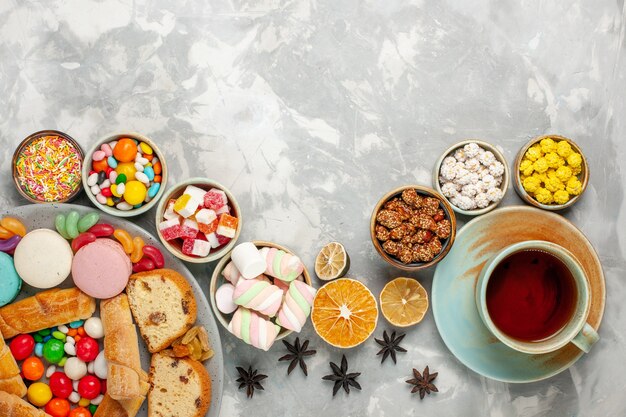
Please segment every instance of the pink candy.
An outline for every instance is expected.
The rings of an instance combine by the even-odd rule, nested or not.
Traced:
[[[207,192],[204,196],[204,207],[214,210],[218,210],[227,204],[227,198],[226,194],[222,191],[214,188]]]
[[[92,159],[95,161],[99,161],[103,160],[106,156],[105,152],[101,150],[100,150],[93,152]]]
[[[204,257],[208,255],[211,249],[211,245],[206,241],[199,239],[184,239],[182,249],[183,254],[188,255],[192,255],[202,257]]]
[[[199,231],[198,224],[195,220],[191,219],[185,219],[182,224],[181,238],[186,239],[195,239],[197,236]]]
[[[180,224],[178,218],[174,219],[168,220],[159,223],[159,230],[164,239],[168,241],[173,240],[182,236],[182,228]]]

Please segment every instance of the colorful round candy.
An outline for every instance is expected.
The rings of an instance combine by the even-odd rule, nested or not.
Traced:
[[[32,381],[36,381],[42,378],[45,371],[43,363],[38,357],[30,357],[25,359],[22,365],[22,373],[25,379]]]
[[[50,376],[49,381],[50,387],[53,394],[56,397],[64,399],[69,397],[73,391],[73,383],[71,379],[66,375],[62,372],[55,372]]]
[[[65,399],[57,398],[53,398],[46,404],[45,409],[46,413],[53,417],[67,417],[70,412],[70,403]]]
[[[85,321],[84,325],[84,329],[87,335],[95,339],[99,339],[104,337],[104,332],[102,322],[100,318],[96,317],[91,317]]]
[[[76,357],[71,357],[67,359],[64,367],[64,371],[69,378],[75,381],[79,380],[84,377],[87,373],[87,365],[82,361]]]
[[[84,398],[91,400],[95,398],[100,395],[101,389],[101,385],[100,380],[96,377],[92,375],[87,375],[81,379],[78,384],[78,393]]]
[[[127,182],[125,187],[124,198],[128,204],[135,205],[143,203],[146,197],[147,191],[146,186],[139,181],[133,180]]]
[[[76,356],[80,359],[85,362],[90,362],[95,360],[99,353],[99,349],[98,342],[92,338],[88,336],[83,336],[76,344]]]
[[[43,350],[43,357],[49,362],[53,364],[58,364],[61,360],[65,354],[63,341],[55,338],[51,338],[44,343]]]
[[[32,404],[38,407],[44,407],[52,398],[52,393],[50,388],[47,384],[40,382],[35,382],[28,387],[27,394],[28,401]]]
[[[35,341],[33,336],[27,334],[23,334],[17,336],[10,342],[9,347],[13,356],[16,360],[20,361],[25,359],[31,355],[34,349],[35,345]]]
[[[132,139],[126,138],[121,138],[117,143],[113,149],[113,155],[118,161],[123,162],[129,162],[134,160],[137,153],[137,144]]]
[[[77,407],[70,411],[69,417],[92,417],[91,413],[87,408],[83,407]]]

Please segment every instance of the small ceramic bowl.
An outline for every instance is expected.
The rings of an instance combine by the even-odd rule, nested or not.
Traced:
[[[15,186],[20,195],[32,203],[66,203],[71,201],[76,198],[83,188],[82,182],[77,178],[81,173],[84,160],[84,154],[79,144],[70,136],[62,132],[54,130],[42,130],[34,133],[25,138],[15,150],[12,161],[12,174]],[[22,179],[18,167],[19,160],[24,150],[34,141],[47,136],[57,136],[71,145],[76,150],[76,154],[79,158],[79,163],[74,165],[78,175],[76,177],[75,188],[61,198],[50,200],[36,199],[33,193],[25,190],[26,185],[22,182],[28,177]]]
[[[228,330],[228,325],[232,314],[225,314],[219,311],[217,307],[215,295],[218,288],[223,284],[227,282],[222,275],[222,272],[231,259],[231,254],[229,251],[218,263],[215,268],[211,279],[209,291],[210,303],[215,315],[224,328]],[[275,243],[264,241],[253,241],[254,245],[258,248],[268,247],[282,250],[288,253],[293,254],[294,253],[285,247]],[[293,331],[283,328],[282,327],[276,339],[277,341],[288,336]],[[309,285],[311,285],[311,278],[306,266],[305,266],[302,274],[305,282]]]
[[[427,268],[436,264],[444,258],[450,250],[454,242],[456,234],[456,218],[452,208],[445,198],[436,191],[428,187],[417,185],[406,185],[397,188],[391,191],[381,198],[375,207],[372,213],[370,225],[370,234],[372,242],[376,250],[385,261],[391,265],[400,269],[408,271],[417,271]],[[446,239],[442,241],[442,249],[430,262],[418,262],[407,264],[403,263],[397,258],[386,253],[382,246],[381,242],[376,238],[375,228],[376,224],[376,218],[378,213],[388,201],[396,197],[400,197],[403,191],[409,189],[415,189],[419,195],[435,198],[439,200],[439,206],[445,213],[446,218],[450,220],[451,228],[450,236]]]
[[[193,263],[207,263],[221,258],[229,252],[234,246],[241,232],[243,220],[241,210],[234,196],[226,187],[215,181],[205,178],[191,178],[175,185],[166,191],[164,196],[159,203],[155,215],[155,222],[158,236],[162,243],[170,252],[181,260]],[[182,195],[185,189],[188,185],[193,185],[208,191],[213,188],[221,189],[226,194],[231,210],[231,214],[238,219],[238,223],[235,236],[226,244],[221,247],[211,251],[206,257],[198,257],[186,255],[182,251],[182,244],[181,239],[170,241],[165,240],[158,227],[159,223],[165,220],[163,216],[167,208],[168,201],[171,199],[176,199]]]
[[[577,202],[583,194],[587,187],[589,179],[589,167],[584,154],[579,146],[569,138],[557,135],[545,135],[534,138],[521,148],[517,155],[513,165],[514,173],[514,177],[513,184],[516,191],[521,198],[530,205],[546,210],[553,211],[557,211],[562,210],[571,206]],[[582,190],[579,195],[575,196],[564,204],[543,204],[538,201],[524,189],[521,178],[520,167],[522,160],[529,148],[535,144],[546,138],[551,138],[556,142],[563,141],[567,141],[575,152],[579,153],[582,157],[581,172],[576,175],[582,185]]]
[[[442,195],[444,199],[449,202],[453,210],[460,214],[470,216],[475,216],[484,214],[496,208],[506,194],[509,184],[510,173],[507,161],[501,151],[494,146],[486,142],[478,140],[465,140],[454,145],[447,149],[439,158],[435,164],[433,175],[433,184],[436,191]],[[470,143],[475,143],[487,151],[491,151],[497,160],[503,164],[504,168],[504,172],[502,177],[502,181],[499,187],[502,192],[503,198],[496,202],[491,202],[487,207],[470,210],[465,210],[458,207],[451,202],[448,198],[444,196],[441,188],[441,184],[439,180],[441,166],[445,158],[452,155],[456,150]]]
[[[105,136],[96,142],[89,150],[86,155],[82,171],[82,182],[88,197],[94,205],[94,206],[108,214],[119,217],[133,217],[145,213],[157,204],[165,192],[169,172],[164,155],[153,141],[146,137],[136,132],[120,132]],[[143,142],[150,146],[160,162],[162,167],[161,179],[161,185],[156,195],[148,203],[144,203],[141,207],[128,210],[121,210],[113,206],[109,206],[100,203],[96,200],[96,196],[91,192],[91,188],[87,182],[92,166],[93,161],[92,157],[94,153],[99,150],[102,145],[123,138],[128,138]]]

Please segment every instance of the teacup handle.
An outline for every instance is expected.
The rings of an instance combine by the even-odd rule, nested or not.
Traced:
[[[599,336],[593,327],[586,322],[583,327],[579,333],[572,339],[572,343],[584,352],[588,353],[593,345],[599,340]]]

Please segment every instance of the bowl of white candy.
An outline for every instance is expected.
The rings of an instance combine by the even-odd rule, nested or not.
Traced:
[[[483,214],[492,210],[500,203],[508,188],[510,174],[506,160],[501,151],[494,146],[486,142],[478,140],[465,140],[454,145],[447,149],[436,162],[433,175],[433,186],[451,205],[454,211],[463,215],[474,216]]]

